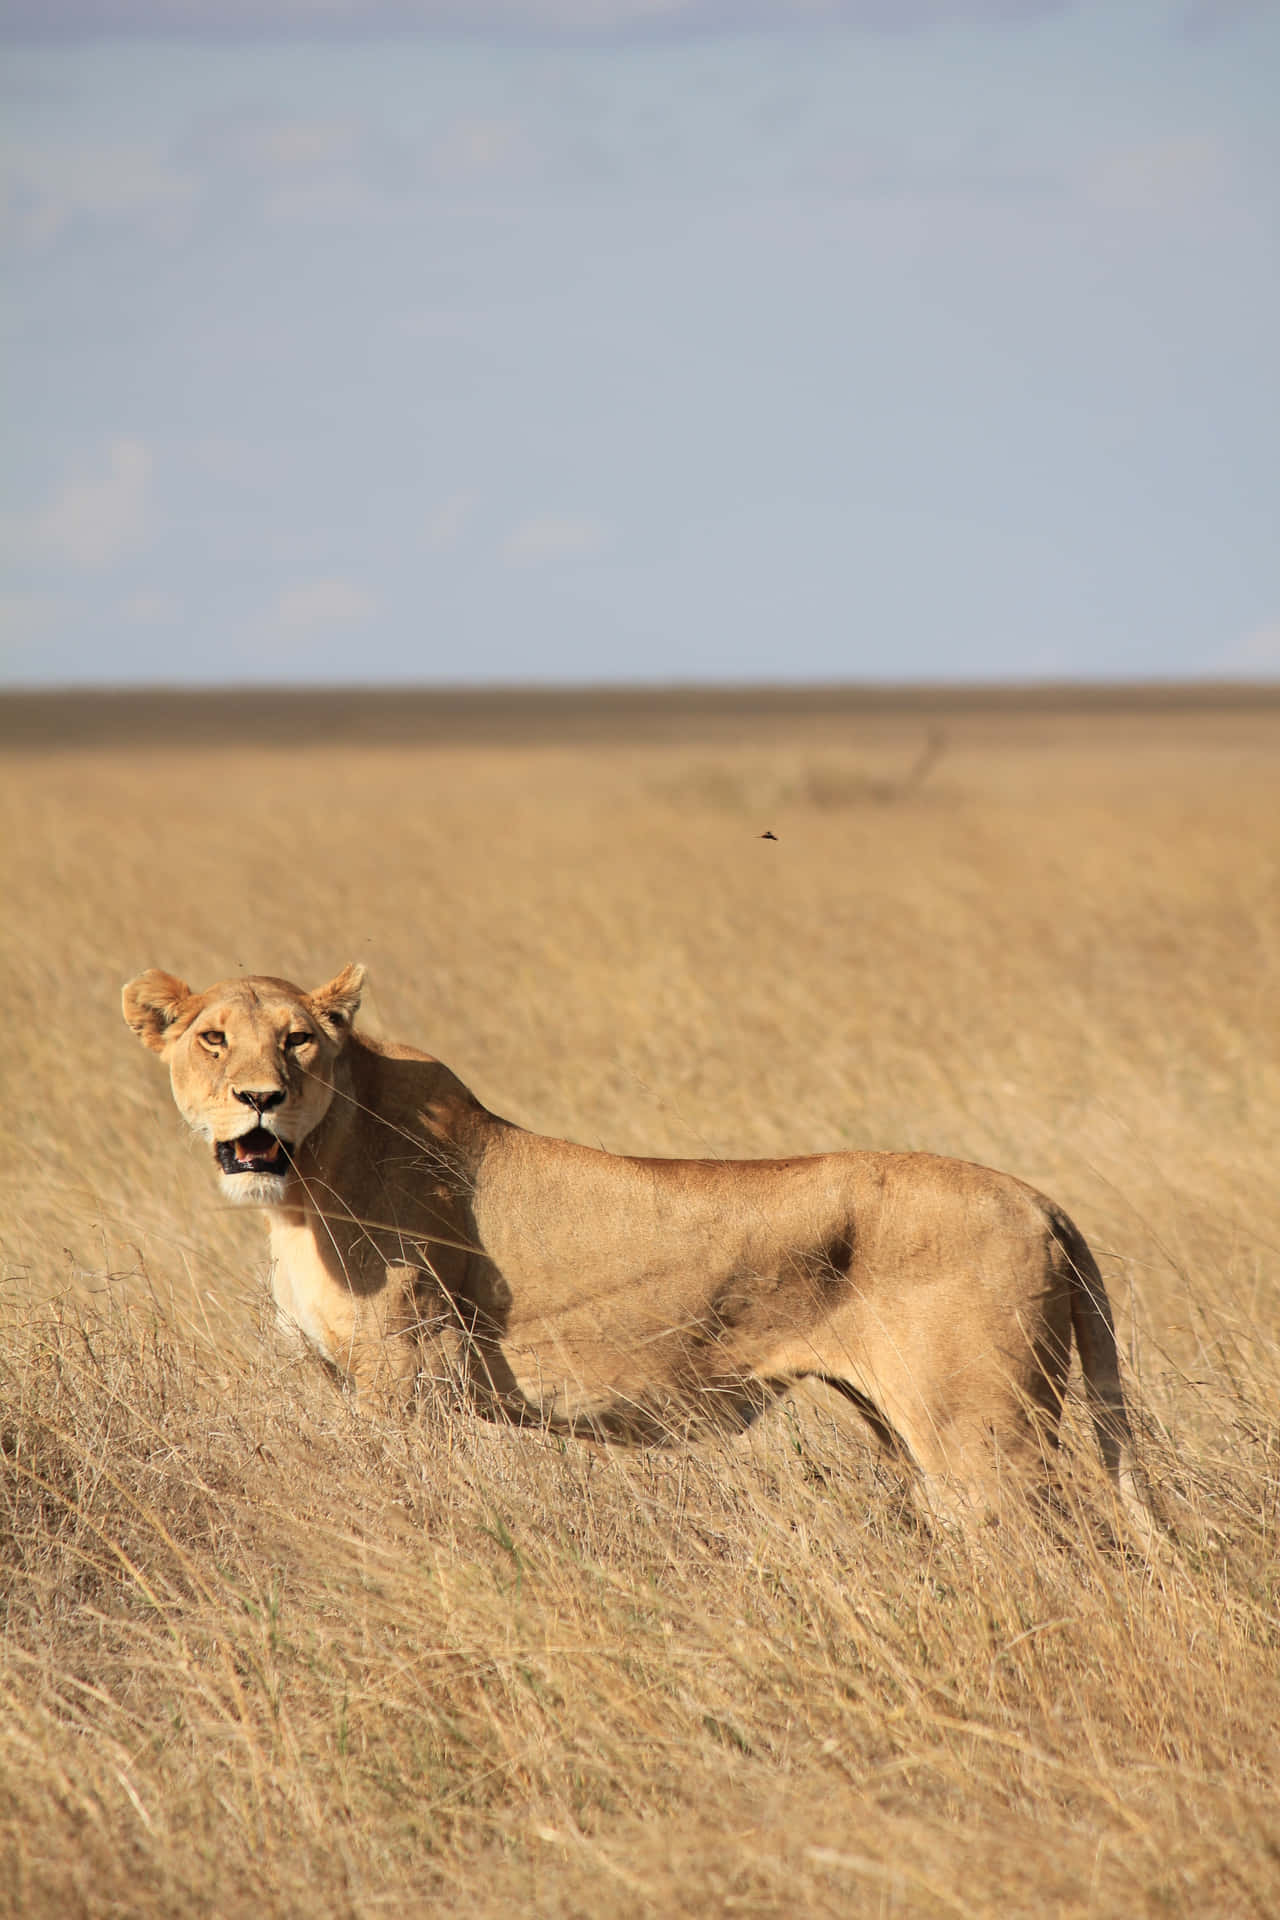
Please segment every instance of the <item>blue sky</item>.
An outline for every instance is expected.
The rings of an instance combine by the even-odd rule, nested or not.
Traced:
[[[577,681],[1125,677],[1280,673],[1280,18],[1268,6],[754,0],[0,0],[0,236],[7,433],[0,477],[0,674],[8,684],[269,681]]]

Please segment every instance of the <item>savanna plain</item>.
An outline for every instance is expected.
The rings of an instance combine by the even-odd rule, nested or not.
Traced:
[[[1280,1021],[1280,702],[798,705],[643,713],[512,705],[496,731],[465,710],[418,731],[404,703],[382,731],[335,695],[319,732],[245,696],[207,726],[180,700],[132,729],[99,718],[14,731],[3,759],[3,1285],[0,1294],[0,1911],[67,1916],[430,1915],[1272,1915],[1280,1910]],[[1062,1201],[1097,1250],[1116,1311],[1141,1453],[1171,1526],[1150,1557],[1108,1525],[1077,1391],[1065,1416],[1062,1512],[957,1534],[928,1524],[845,1403],[806,1388],[739,1440],[627,1451],[492,1425],[452,1405],[364,1415],[319,1370],[276,1347],[261,1219],[220,1206],[207,1149],[186,1137],[161,1070],[121,1023],[121,983],[153,964],[201,985],[248,970],[320,985],[351,959],[370,968],[364,1024],[437,1053],[496,1111],[533,1128],[621,1151],[741,1157],[869,1146],[930,1149],[1007,1168]]]

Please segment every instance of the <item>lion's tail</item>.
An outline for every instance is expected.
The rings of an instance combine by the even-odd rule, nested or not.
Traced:
[[[1150,1542],[1156,1532],[1145,1478],[1137,1465],[1132,1433],[1122,1385],[1112,1310],[1097,1262],[1081,1232],[1065,1214],[1055,1213],[1054,1232],[1069,1271],[1072,1322],[1083,1371],[1087,1399],[1104,1468],[1133,1523],[1146,1542]]]

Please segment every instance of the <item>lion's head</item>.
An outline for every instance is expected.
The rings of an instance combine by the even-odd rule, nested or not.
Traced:
[[[294,1151],[326,1116],[333,1098],[333,1072],[359,1005],[364,968],[350,964],[329,984],[309,994],[277,977],[249,977],[223,982],[199,994],[167,972],[151,969],[129,983],[121,995],[125,1020],[144,1044],[167,1061],[176,1105],[190,1126],[213,1146],[224,1194],[238,1203],[281,1205]]]

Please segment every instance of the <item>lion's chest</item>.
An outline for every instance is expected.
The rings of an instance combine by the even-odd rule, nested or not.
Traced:
[[[320,1254],[310,1228],[273,1220],[270,1236],[272,1262],[271,1287],[280,1320],[297,1330],[328,1359],[341,1367],[353,1332],[353,1304],[349,1291],[335,1283]]]

